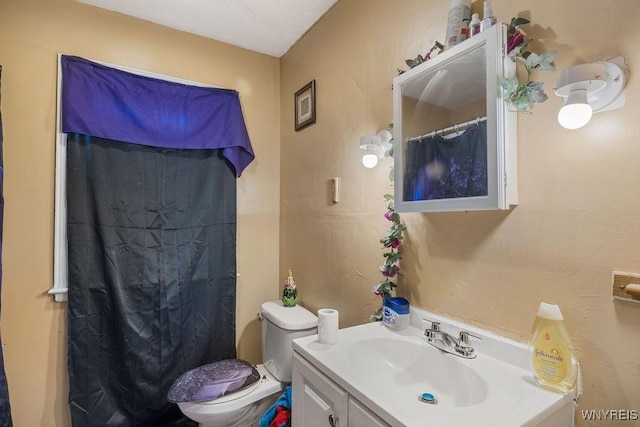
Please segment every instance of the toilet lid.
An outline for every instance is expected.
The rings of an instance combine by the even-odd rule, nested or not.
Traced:
[[[175,403],[182,402],[200,402],[213,400],[237,391],[249,388],[247,393],[251,392],[251,387],[257,385],[260,375],[255,367],[246,361],[239,359],[227,359],[198,367],[187,372],[178,378],[171,387],[168,393],[168,400]]]

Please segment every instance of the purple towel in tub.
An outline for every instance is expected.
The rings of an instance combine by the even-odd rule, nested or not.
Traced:
[[[174,382],[168,393],[168,400],[175,403],[182,402],[198,402],[212,400],[246,387],[259,380],[260,375],[254,366],[241,359],[227,359],[198,367],[185,373]]]

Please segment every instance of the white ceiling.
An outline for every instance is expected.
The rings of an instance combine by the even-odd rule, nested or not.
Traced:
[[[338,0],[77,0],[83,3],[118,12],[187,32],[199,35],[279,58]]]

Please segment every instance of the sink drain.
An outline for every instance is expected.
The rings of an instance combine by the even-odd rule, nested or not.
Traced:
[[[420,401],[425,403],[432,404],[436,404],[437,402],[433,394],[429,393],[424,393],[420,395]]]

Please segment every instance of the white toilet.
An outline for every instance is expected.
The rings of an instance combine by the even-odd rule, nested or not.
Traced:
[[[200,402],[186,402],[178,403],[180,409],[187,417],[199,423],[203,427],[217,427],[254,426],[269,407],[277,400],[286,384],[291,382],[292,372],[292,343],[294,339],[317,333],[317,317],[302,306],[284,307],[281,301],[270,301],[262,304],[261,312],[258,316],[262,323],[262,347],[263,363],[256,367],[262,378],[249,387],[210,401]]]

